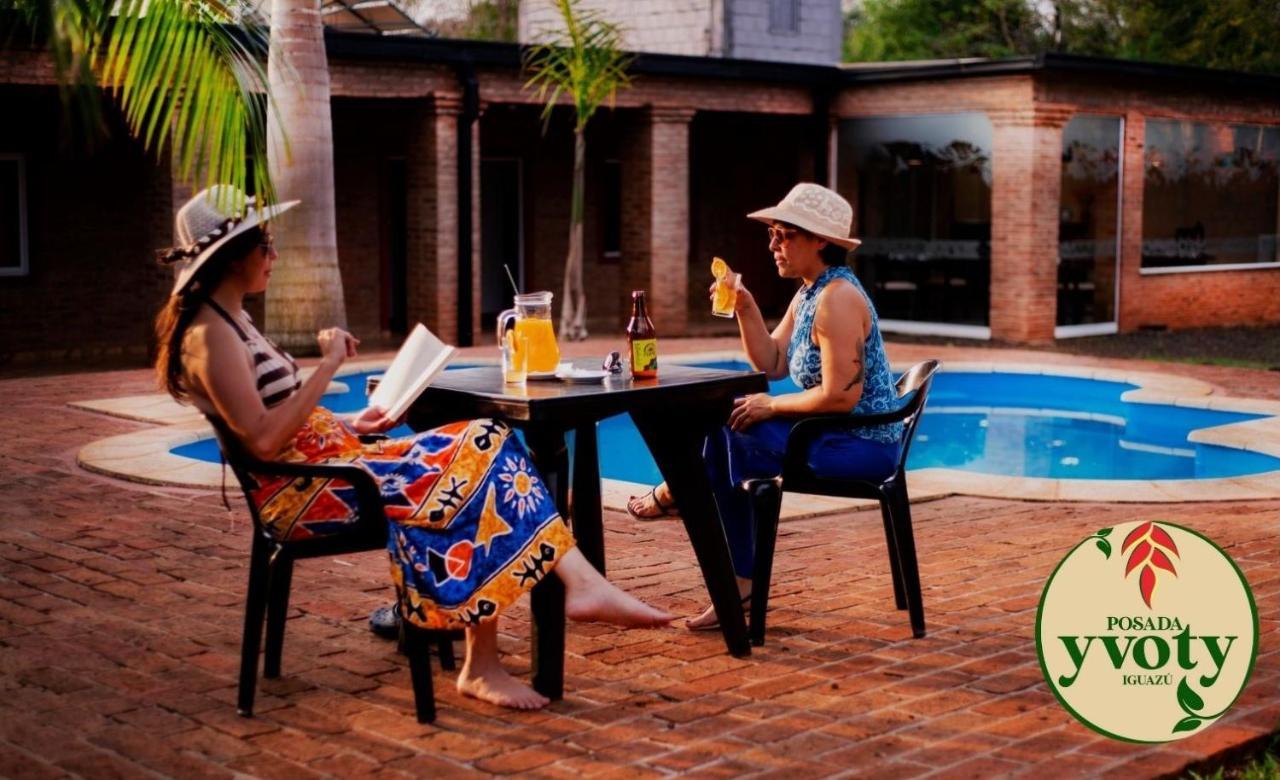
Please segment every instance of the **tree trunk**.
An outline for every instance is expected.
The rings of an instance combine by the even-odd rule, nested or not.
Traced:
[[[316,331],[328,327],[346,327],[343,287],[338,263],[333,170],[333,149],[329,76],[318,0],[272,0],[268,78],[278,113],[268,113],[268,158],[279,200],[302,199],[302,203],[271,228],[279,254],[266,300],[266,328],[271,337],[285,347],[297,351],[316,351]]]
[[[574,170],[573,175],[569,248],[565,266],[563,293],[560,327],[561,337],[569,341],[578,341],[587,339],[586,316],[586,303],[583,278],[585,174],[585,132],[577,129],[575,136]]]

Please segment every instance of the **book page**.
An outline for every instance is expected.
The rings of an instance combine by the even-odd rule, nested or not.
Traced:
[[[369,399],[369,405],[383,408],[391,419],[398,419],[427,387],[432,379],[443,369],[456,350],[443,342],[419,322],[411,332],[383,376],[378,386]]]

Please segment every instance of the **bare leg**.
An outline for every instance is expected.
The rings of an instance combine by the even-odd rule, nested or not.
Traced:
[[[695,630],[717,625],[718,623],[715,610],[713,606],[708,606],[702,613],[697,616],[686,621],[686,627],[692,630]],[[740,595],[745,599],[750,596],[752,580],[741,577],[736,577]]]
[[[500,664],[497,647],[497,619],[466,629],[466,656],[463,667],[457,679],[456,688],[460,694],[505,707],[524,710],[539,709],[549,704],[549,700],[511,676]]]
[[[565,585],[565,610],[568,617],[579,622],[605,622],[628,628],[665,626],[673,619],[672,615],[647,605],[616,587],[597,572],[575,546],[562,559],[554,570]]]

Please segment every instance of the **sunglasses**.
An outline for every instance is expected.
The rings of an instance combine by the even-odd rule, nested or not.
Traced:
[[[768,232],[770,243],[777,242],[781,244],[792,240],[803,231],[796,228],[780,228],[769,226]]]

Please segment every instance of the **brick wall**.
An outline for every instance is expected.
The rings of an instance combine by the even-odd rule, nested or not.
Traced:
[[[387,301],[384,297],[388,282],[385,252],[388,243],[384,236],[388,192],[387,171],[388,159],[407,157],[411,129],[410,114],[404,101],[335,98],[333,112],[335,198],[338,248],[348,322],[351,331],[361,337],[386,335]]]
[[[98,354],[146,355],[150,342],[151,323],[172,286],[172,274],[155,262],[155,251],[172,243],[172,194],[167,166],[145,156],[138,145],[129,141],[100,140],[94,151],[81,151],[86,145],[68,134],[57,93],[53,88],[15,87],[4,90],[5,114],[24,120],[0,123],[0,150],[25,155],[30,274],[22,277],[0,277],[0,361],[53,358],[71,359]]]
[[[1056,318],[1058,262],[1059,202],[1061,179],[1062,127],[1066,118],[1059,113],[1040,111],[1029,105],[1024,108],[988,111],[993,127],[990,323],[992,339],[1023,343],[1041,343],[1053,341]]]
[[[601,110],[588,126],[585,183],[584,279],[586,283],[588,328],[593,334],[621,334],[629,310],[630,274],[643,261],[637,245],[627,243],[626,231],[633,231],[638,206],[627,204],[627,187],[647,174],[638,170],[636,156],[629,153],[636,126],[643,118],[639,111]],[[563,268],[567,250],[573,152],[572,125],[568,110],[557,111],[545,134],[534,106],[508,106],[492,107],[481,120],[481,144],[483,157],[519,159],[522,163],[524,236],[525,289],[553,291],[557,322],[562,302]],[[602,243],[603,204],[601,196],[603,163],[612,159],[621,160],[624,188],[622,256],[604,258]],[[481,324],[481,343],[486,343],[492,322]]]

